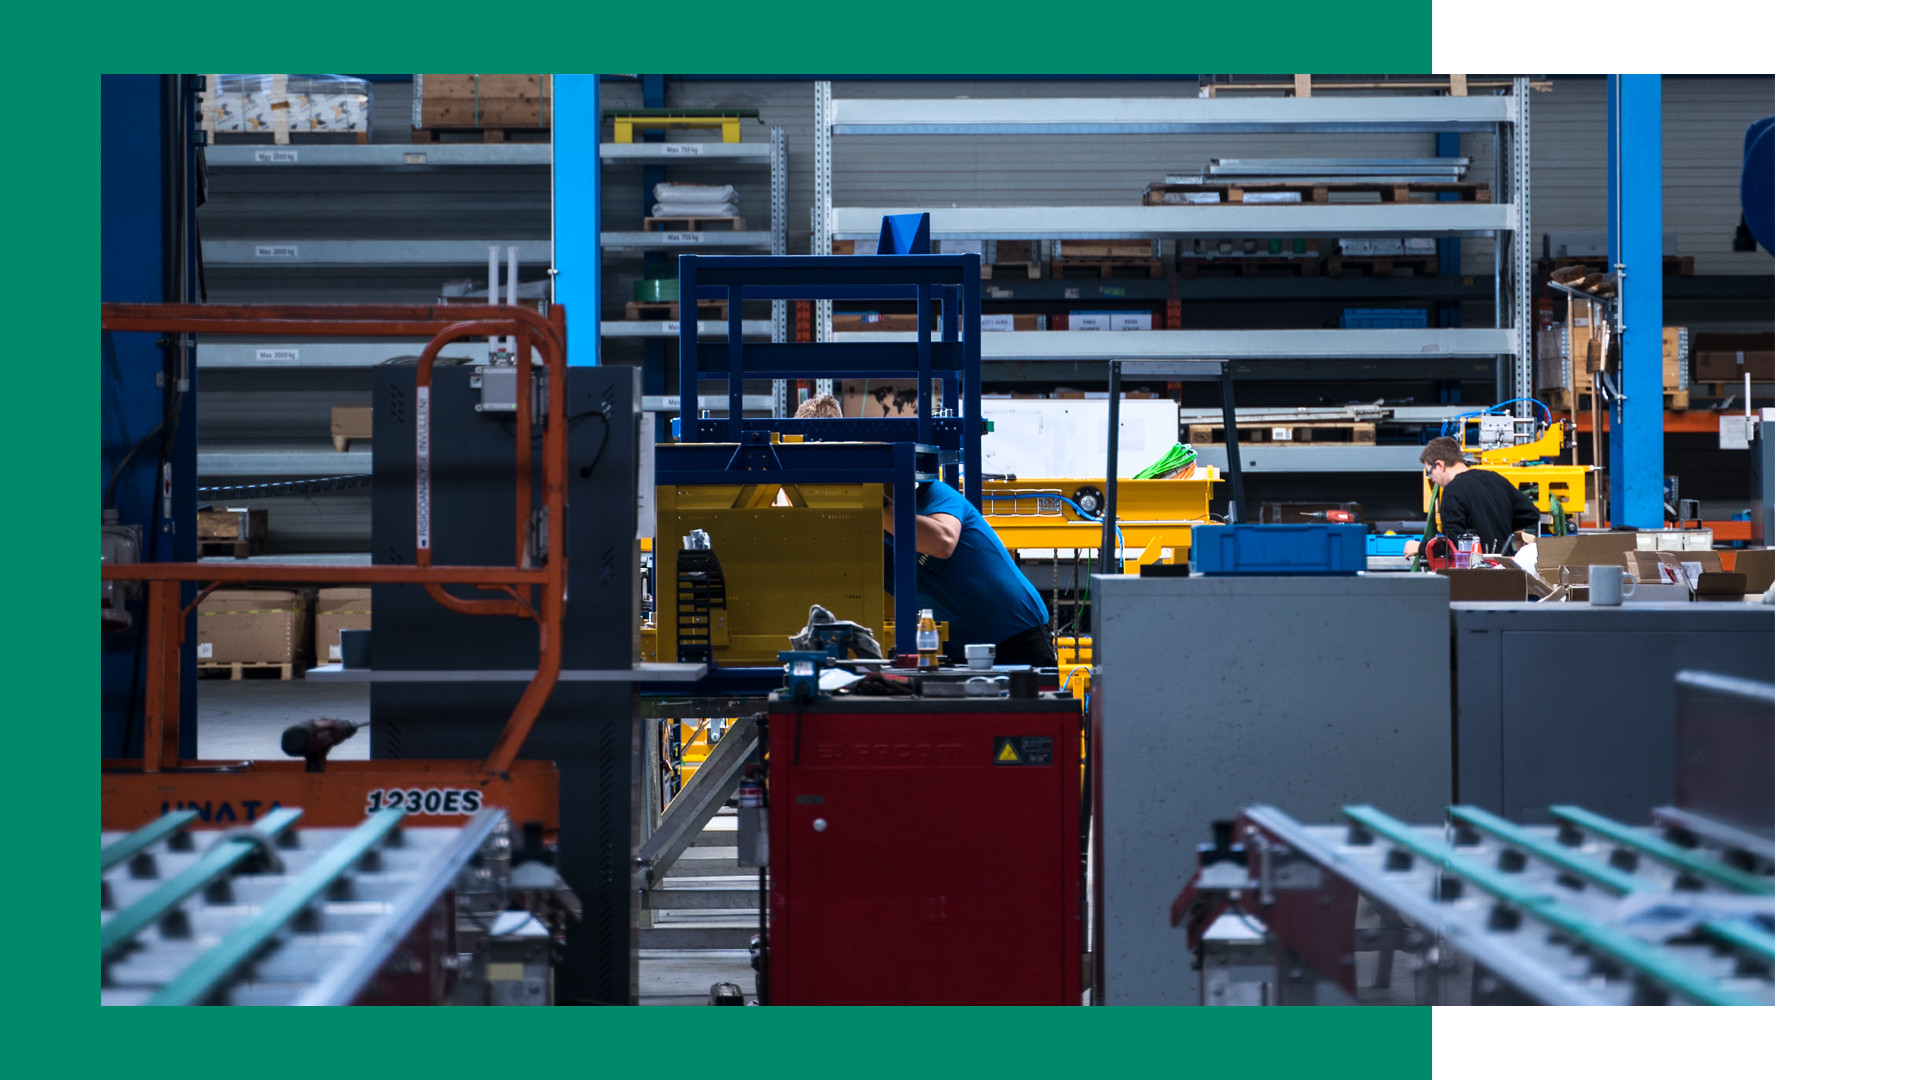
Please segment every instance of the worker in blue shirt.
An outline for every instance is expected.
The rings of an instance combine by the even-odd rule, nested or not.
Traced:
[[[916,485],[917,594],[922,608],[932,608],[935,619],[949,624],[946,656],[951,663],[962,662],[967,644],[995,644],[997,663],[1055,667],[1057,660],[1047,611],[1037,591],[977,509],[952,487],[936,480]],[[888,486],[884,506],[887,589],[892,592],[894,557],[892,485]]]

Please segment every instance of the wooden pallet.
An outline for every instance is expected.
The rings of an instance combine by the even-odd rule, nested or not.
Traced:
[[[706,231],[743,231],[743,218],[738,216],[689,216],[685,217],[647,217],[643,219],[643,231],[678,231],[683,232]]]
[[[1136,278],[1160,278],[1164,272],[1164,264],[1156,259],[1061,259],[1052,261],[1049,275],[1054,279],[1070,279],[1089,278],[1110,279],[1115,277]]]
[[[1586,268],[1596,274],[1604,274],[1608,267],[1607,259],[1599,257],[1559,257],[1546,261],[1546,272],[1550,275],[1555,271],[1576,267]],[[1662,264],[1663,276],[1694,276],[1694,256],[1663,256]]]
[[[1392,277],[1398,269],[1412,269],[1414,276],[1436,276],[1440,270],[1438,256],[1377,256],[1333,255],[1326,258],[1325,275],[1332,278],[1350,276]]]
[[[629,301],[625,308],[625,318],[630,321],[641,320],[663,320],[674,321],[679,319],[679,301],[653,302]],[[728,300],[697,300],[696,305],[698,317],[710,317],[723,320],[727,318]]]
[[[1030,280],[1040,280],[1042,263],[1035,261],[1002,261],[993,263],[982,262],[981,274],[982,280],[990,280],[994,278],[997,271],[1002,272],[1002,276],[1008,278],[1018,276]]]
[[[1198,257],[1183,257],[1176,261],[1178,274],[1184,278],[1283,276],[1316,277],[1322,274],[1325,260],[1317,256],[1299,256],[1291,257],[1246,255],[1224,255],[1212,258]]]
[[[1277,446],[1319,444],[1375,445],[1376,425],[1372,422],[1326,421],[1302,421],[1279,424],[1263,423],[1254,425],[1235,423],[1240,443],[1272,444]],[[1188,424],[1188,442],[1195,445],[1225,444],[1225,424]]]
[[[283,140],[270,130],[247,132],[220,132],[206,131],[206,144],[235,146],[248,145],[268,146],[311,145],[367,145],[370,141],[368,131],[311,131],[289,130]]]
[[[1220,195],[1220,204],[1244,204],[1247,193],[1298,193],[1302,204],[1329,203],[1333,194],[1376,193],[1381,203],[1400,204],[1435,200],[1416,196],[1458,195],[1461,202],[1476,203],[1492,202],[1488,184],[1451,181],[1415,181],[1394,183],[1285,181],[1230,181],[1222,180],[1190,184],[1151,184],[1143,194],[1143,205],[1168,205],[1167,196],[1171,193],[1187,194],[1212,193]]]
[[[1566,388],[1553,388],[1536,391],[1536,395],[1556,413],[1576,412],[1584,417],[1593,407],[1593,394],[1589,391],[1573,391]],[[1663,410],[1668,411],[1685,411],[1691,407],[1690,391],[1665,388],[1662,395]]]
[[[304,669],[293,663],[200,661],[197,666],[199,678],[220,678],[223,674],[231,681],[241,681],[255,675],[263,676],[277,674],[280,681],[288,681],[304,673]]]
[[[211,539],[201,538],[198,542],[198,556],[202,558],[213,557],[247,558],[255,554],[261,554],[264,550],[264,543],[259,541]]]
[[[446,142],[449,135],[460,137],[450,141],[459,142],[501,143],[516,142],[549,143],[552,139],[550,126],[530,127],[508,126],[455,126],[451,127],[417,128],[412,130],[412,142],[418,144]]]

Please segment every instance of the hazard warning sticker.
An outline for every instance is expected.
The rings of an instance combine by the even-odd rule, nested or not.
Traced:
[[[1001,765],[1047,766],[1053,764],[1053,738],[1049,736],[999,736],[994,739],[994,764]]]

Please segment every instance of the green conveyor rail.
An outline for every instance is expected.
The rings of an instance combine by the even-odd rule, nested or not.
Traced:
[[[1563,870],[1595,882],[1620,895],[1646,890],[1648,884],[1630,874],[1585,855],[1548,842],[1488,812],[1472,806],[1456,806],[1449,809],[1449,815],[1498,840],[1511,848],[1523,851]]]
[[[152,891],[114,916],[101,929],[101,950],[103,957],[114,953],[129,943],[142,931],[174,910],[184,901],[227,873],[254,852],[262,836],[272,843],[299,819],[301,811],[292,807],[271,811],[249,834],[228,837],[216,844],[204,855],[177,875],[164,881]]]
[[[1497,899],[1589,944],[1593,949],[1696,1002],[1711,1005],[1755,1005],[1761,1003],[1749,995],[1723,989],[1716,980],[1692,970],[1639,939],[1597,923],[1565,907],[1550,894],[1517,886],[1497,873],[1465,860],[1456,860],[1450,846],[1420,835],[1408,826],[1370,806],[1350,806],[1342,809],[1349,819],[1392,844],[1448,871]]]
[[[101,856],[101,873],[106,873],[150,846],[169,839],[199,816],[196,810],[185,809],[172,812],[148,824],[104,849]]]
[[[1701,928],[1706,935],[1726,946],[1740,950],[1763,959],[1771,966],[1775,961],[1775,936],[1760,929],[1749,921],[1738,919],[1718,919],[1703,924]]]
[[[148,1001],[150,1005],[196,1005],[209,997],[276,935],[391,832],[404,817],[404,809],[381,810],[324,853],[263,905],[255,916],[202,955]]]
[[[1607,818],[1575,806],[1554,806],[1549,809],[1553,816],[1570,825],[1593,832],[1611,842],[1738,892],[1756,895],[1772,895],[1776,885],[1772,880],[1745,872],[1677,846],[1663,839],[1643,833]]]

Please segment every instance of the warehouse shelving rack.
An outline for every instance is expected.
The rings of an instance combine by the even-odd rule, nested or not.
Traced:
[[[496,231],[484,238],[441,235],[414,239],[292,238],[278,228],[249,236],[210,239],[201,246],[208,270],[271,274],[289,290],[366,275],[471,271],[487,263],[489,246],[517,246],[523,266],[551,265],[552,245],[544,236],[513,237]],[[273,147],[242,145],[206,147],[209,172],[250,174],[247,183],[258,192],[257,177],[271,172],[329,170],[447,176],[446,192],[458,191],[477,170],[546,170],[553,166],[550,144],[388,144]],[[700,251],[784,254],[787,234],[786,135],[776,126],[767,142],[602,143],[599,154],[603,166],[686,164],[764,166],[770,179],[770,228],[764,231],[679,233],[603,232],[601,249],[608,260],[629,260],[654,252]],[[198,351],[200,369],[293,372],[372,368],[402,351],[392,342],[293,341],[285,340],[202,343]],[[204,444],[199,455],[201,477],[250,476],[264,478],[371,474],[371,452],[229,442]],[[673,340],[680,334],[676,320],[607,320],[600,323],[603,338]],[[741,331],[752,341],[786,340],[785,302],[778,301],[768,319],[745,320]],[[440,234],[475,231],[470,223],[441,217],[427,222],[428,231]],[[461,343],[445,350],[449,357],[474,358],[484,354],[484,343]],[[729,328],[724,320],[698,322],[701,336],[724,336]],[[749,409],[771,409],[776,398],[756,393],[745,400]]]
[[[833,241],[877,237],[882,217],[915,208],[837,206],[833,197],[833,148],[836,138],[914,134],[1039,135],[1287,132],[1364,134],[1394,132],[1493,133],[1497,140],[1493,203],[1289,204],[1255,206],[1050,206],[934,209],[933,239],[1128,239],[1185,237],[1402,235],[1494,238],[1495,327],[1483,329],[1371,330],[1168,330],[1137,332],[1005,332],[985,337],[982,356],[991,371],[1054,370],[1063,362],[1215,357],[1244,362],[1299,359],[1388,362],[1480,358],[1494,361],[1499,397],[1527,397],[1531,388],[1530,340],[1529,81],[1518,77],[1507,94],[1454,97],[1393,96],[1217,99],[1072,99],[835,100],[830,82],[816,81],[814,253],[829,254]],[[1308,471],[1341,471],[1407,467],[1396,448],[1300,448],[1327,462]],[[1008,283],[1041,297],[1052,287],[1037,283]],[[1297,458],[1283,463],[1271,455],[1273,470],[1295,471]],[[831,307],[824,304],[816,325],[831,326]],[[1269,471],[1266,464],[1248,464],[1248,471]]]

